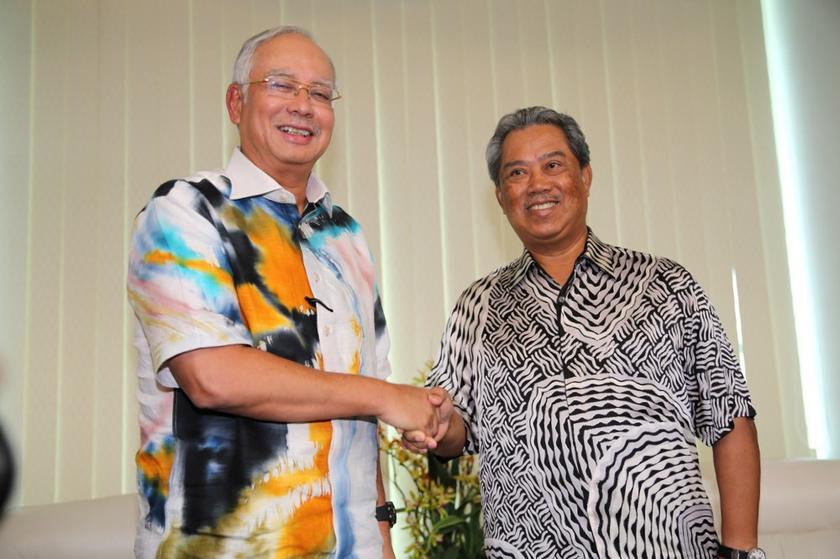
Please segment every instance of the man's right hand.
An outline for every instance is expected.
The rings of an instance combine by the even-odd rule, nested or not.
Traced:
[[[402,431],[416,432],[429,439],[431,446],[448,428],[449,415],[445,413],[441,422],[439,412],[448,396],[441,388],[430,389],[391,383],[375,378],[316,370],[248,346],[230,345],[189,351],[170,358],[165,364],[193,403],[199,407],[273,422],[304,422],[372,415]],[[249,382],[242,382],[242,376],[230,373],[247,367]]]
[[[381,402],[381,411],[378,415],[379,419],[401,431],[410,431],[433,440],[440,428],[440,423],[438,415],[438,404],[436,405],[430,389],[398,384],[388,384],[390,394]]]
[[[428,450],[437,448],[439,442],[447,436],[455,411],[451,397],[443,388],[436,387],[428,390],[428,400],[436,407],[438,420],[438,427],[435,433],[429,436],[429,434],[418,430],[405,431],[402,436],[402,444],[405,448],[414,452],[422,453]]]

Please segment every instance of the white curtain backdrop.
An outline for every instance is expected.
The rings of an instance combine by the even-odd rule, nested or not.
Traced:
[[[836,287],[840,258],[836,245],[840,232],[837,211],[840,206],[840,191],[837,187],[837,178],[840,174],[840,159],[835,155],[840,141],[840,109],[836,94],[840,87],[840,66],[836,63],[840,48],[840,3],[836,0],[812,0],[806,3],[794,3],[787,0],[762,0],[762,6],[777,148],[783,195],[786,234],[803,384],[803,398],[808,404],[806,408],[809,430],[809,443],[821,458],[840,458],[840,348],[840,292]]]
[[[392,360],[396,380],[408,381],[435,353],[444,322],[460,291],[474,279],[517,256],[522,249],[497,207],[482,155],[499,116],[524,105],[544,104],[576,116],[590,140],[594,173],[589,222],[603,240],[671,257],[685,265],[709,291],[731,337],[741,349],[756,404],[764,458],[808,455],[799,379],[759,0],[495,0],[310,0],[67,0],[5,0],[0,8],[0,262],[0,409],[20,466],[18,503],[35,504],[130,492],[134,486],[133,454],[138,440],[130,313],[124,295],[126,246],[132,220],[159,183],[197,170],[223,166],[238,137],[224,113],[223,98],[234,57],[243,39],[269,26],[292,23],[310,29],[335,61],[342,98],[337,104],[336,135],[318,169],[339,202],[363,224],[378,262],[386,312],[394,342]]]

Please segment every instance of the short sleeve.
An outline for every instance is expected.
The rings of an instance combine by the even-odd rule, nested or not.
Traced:
[[[481,436],[480,425],[476,422],[478,415],[477,410],[482,372],[481,336],[486,315],[485,307],[488,290],[486,281],[481,281],[474,284],[462,294],[449,318],[442,338],[438,355],[426,383],[427,387],[442,387],[450,393],[453,399],[453,403],[462,416],[466,429],[465,452],[471,454],[479,453]]]
[[[696,310],[688,320],[687,341],[686,347],[688,358],[689,374],[693,375],[697,389],[694,404],[695,435],[710,447],[733,429],[735,417],[754,417],[756,413],[752,405],[748,388],[737,358],[719,317],[701,287],[695,283]]]
[[[175,381],[168,372],[159,370],[168,359],[181,353],[199,348],[238,344],[252,345],[252,339],[244,323],[240,310],[229,263],[222,240],[210,217],[211,211],[207,202],[189,183],[179,181],[164,194],[155,196],[136,219],[130,243],[127,285],[129,301],[138,319],[149,346],[154,370],[158,371],[160,383],[175,387]]]

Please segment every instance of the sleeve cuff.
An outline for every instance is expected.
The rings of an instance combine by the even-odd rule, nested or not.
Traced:
[[[712,411],[712,419],[702,424],[698,424],[696,428],[696,434],[707,446],[712,446],[734,428],[734,418],[739,417],[754,418],[757,414],[749,398],[737,395],[730,395],[709,401],[707,404]]]

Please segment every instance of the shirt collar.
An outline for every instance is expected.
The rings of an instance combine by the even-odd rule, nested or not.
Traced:
[[[612,277],[616,277],[614,262],[614,247],[602,241],[588,228],[588,236],[585,249],[581,256],[587,259]]]
[[[276,202],[294,204],[296,202],[293,194],[287,190],[245,156],[237,146],[233,152],[224,173],[231,183],[230,200],[237,200],[257,196],[264,196]],[[306,198],[309,203],[314,204],[321,203],[331,217],[333,208],[330,194],[327,187],[313,171],[309,177],[306,189]]]
[[[613,261],[614,247],[599,240],[592,230],[588,228],[587,240],[583,251],[577,259],[576,265],[582,260],[587,260],[612,277],[615,277],[615,271]],[[513,272],[512,282],[515,284],[522,280],[532,267],[540,266],[526,248],[520,257],[513,264]]]

